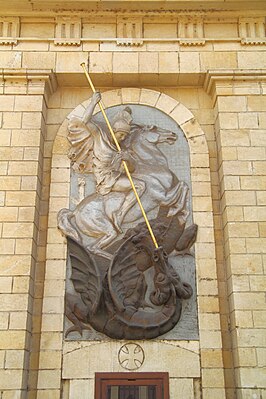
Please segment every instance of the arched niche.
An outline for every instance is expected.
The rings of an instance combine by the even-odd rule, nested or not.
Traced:
[[[208,263],[213,269],[213,276],[216,280],[216,270],[211,199],[210,181],[209,158],[207,144],[204,133],[192,113],[181,103],[163,93],[146,89],[127,88],[107,91],[102,94],[102,99],[106,108],[115,108],[124,104],[139,105],[153,109],[168,116],[178,127],[183,134],[188,145],[189,151],[191,183],[191,193],[194,222],[199,225],[199,232],[196,244],[196,252],[195,256],[196,266],[208,258]],[[74,109],[67,117],[59,129],[53,146],[52,169],[52,175],[50,199],[47,253],[47,265],[46,276],[64,281],[66,277],[66,267],[67,251],[66,240],[56,228],[56,214],[63,207],[69,208],[70,186],[70,177],[71,173],[70,162],[67,156],[70,145],[67,139],[67,126],[69,118],[73,115],[82,116],[88,103],[87,100]],[[59,287],[58,295],[62,300],[65,291]],[[198,309],[199,313],[204,312],[199,301]],[[208,234],[204,235],[205,229],[208,229]],[[95,113],[100,111],[96,109]],[[63,332],[63,323],[61,330]]]

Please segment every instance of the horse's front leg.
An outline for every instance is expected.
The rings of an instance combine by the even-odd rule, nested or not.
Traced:
[[[118,235],[115,229],[113,229],[111,233],[110,231],[109,234],[104,235],[98,242],[88,248],[89,250],[90,251],[95,254],[103,257],[109,260],[112,259],[112,255],[105,251],[103,249],[113,242],[113,241],[117,236]]]

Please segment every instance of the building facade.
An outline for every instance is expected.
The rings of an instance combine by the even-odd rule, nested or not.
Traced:
[[[266,96],[266,58],[265,1],[126,1],[9,1],[0,0],[0,66],[1,70],[0,103],[0,232],[0,399],[59,399],[94,398],[96,373],[126,373],[133,370],[138,373],[169,373],[169,398],[196,399],[266,399],[266,339],[265,278],[266,256],[265,192]],[[84,61],[96,88],[100,90],[105,108],[128,104],[148,107],[161,112],[181,129],[188,146],[190,165],[192,214],[198,230],[195,252],[197,324],[197,336],[188,331],[188,338],[162,338],[128,341],[104,337],[88,340],[77,337],[66,339],[64,331],[67,249],[66,239],[57,228],[57,214],[60,209],[69,207],[71,171],[67,125],[70,115],[82,116],[92,94],[81,65]],[[135,368],[125,368],[119,356],[122,346],[128,343],[139,345],[145,356]],[[82,191],[82,178],[78,190]]]

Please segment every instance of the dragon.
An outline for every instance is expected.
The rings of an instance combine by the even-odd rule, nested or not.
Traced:
[[[145,223],[140,223],[136,227],[129,229],[113,250],[113,257],[103,274],[99,262],[92,253],[72,238],[68,238],[68,248],[71,267],[71,280],[74,290],[66,292],[66,316],[73,324],[67,329],[65,336],[74,331],[81,333],[86,329],[93,329],[115,339],[147,339],[154,338],[165,333],[173,328],[180,318],[182,309],[182,299],[189,299],[193,293],[192,287],[187,282],[182,282],[180,276],[169,261],[169,256],[173,251],[186,253],[196,240],[197,227],[194,223],[187,229],[177,216],[166,217],[168,211],[165,207],[161,207],[157,218],[151,221],[152,228],[158,239],[159,248],[155,248],[147,230]]]

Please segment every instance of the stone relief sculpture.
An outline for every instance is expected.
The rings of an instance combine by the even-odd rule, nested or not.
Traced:
[[[74,171],[84,174],[93,173],[95,181],[95,193],[86,196],[73,210],[61,209],[58,214],[58,227],[67,238],[70,263],[70,284],[66,294],[66,316],[73,324],[66,330],[66,336],[73,331],[77,331],[82,335],[83,330],[93,329],[115,339],[142,339],[153,338],[170,331],[180,318],[182,306],[182,299],[190,298],[193,293],[191,285],[182,281],[176,269],[170,263],[169,256],[190,253],[190,249],[196,240],[197,227],[194,223],[187,227],[189,211],[189,189],[186,183],[180,180],[169,168],[167,158],[159,147],[162,143],[173,145],[177,138],[175,133],[161,127],[134,123],[131,107],[126,106],[115,114],[111,123],[116,138],[121,148],[118,152],[104,122],[97,121],[93,115],[94,110],[101,97],[99,93],[95,92],[82,118],[71,117],[68,128],[69,132],[68,138],[71,145],[69,155]],[[148,214],[156,214],[149,222],[158,244],[156,248],[142,217],[142,213],[123,166],[125,160],[127,164],[143,207]]]

